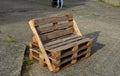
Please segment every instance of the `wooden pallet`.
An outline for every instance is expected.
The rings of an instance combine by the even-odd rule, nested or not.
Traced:
[[[90,50],[92,42],[92,40],[88,38],[82,38],[82,35],[78,28],[76,23],[72,15],[68,14],[65,15],[60,16],[56,16],[50,17],[39,19],[34,19],[29,22],[31,28],[33,32],[32,40],[30,44],[30,59],[32,60],[33,58],[38,60],[41,66],[45,66],[46,65],[48,66],[49,70],[55,72],[60,70],[63,65],[73,64],[77,62],[77,60],[89,57],[90,55]]]
[[[79,60],[82,60],[90,56],[90,48],[89,50],[88,45],[90,47],[91,46],[91,42],[87,42],[89,43],[84,44],[84,46],[78,45],[82,47],[78,48],[80,49],[75,52],[72,52],[73,48],[70,48],[63,51],[61,53],[64,53],[60,55],[60,54],[59,55],[57,51],[57,54],[52,52],[50,53],[48,53],[48,54],[50,61],[51,62],[54,69],[53,73],[54,72],[57,72],[58,71],[62,68],[66,66],[68,66],[74,64]],[[30,54],[30,59],[33,60],[33,58],[39,61],[39,63],[41,66],[45,66],[46,64],[44,58],[44,57],[41,53],[37,47],[37,50],[35,46],[34,48],[31,48],[30,51],[31,56]],[[77,48],[79,47],[76,47],[73,49]]]

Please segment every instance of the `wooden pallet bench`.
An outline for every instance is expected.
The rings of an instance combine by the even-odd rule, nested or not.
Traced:
[[[56,72],[60,70],[63,67],[61,66],[73,64],[77,62],[77,60],[80,60],[86,58],[90,56],[90,51],[92,43],[92,40],[88,38],[83,38],[81,33],[76,23],[71,14],[66,14],[64,15],[48,17],[39,19],[34,19],[30,20],[29,24],[30,24],[31,29],[33,33],[32,39],[30,45],[30,58],[31,60],[35,59],[38,60],[40,65],[43,66],[47,65],[50,71]]]

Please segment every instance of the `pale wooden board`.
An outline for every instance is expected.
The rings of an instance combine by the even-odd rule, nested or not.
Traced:
[[[35,20],[30,20],[29,23],[32,31],[35,36],[36,41],[37,39],[38,45],[38,46],[43,55],[44,55],[46,63],[50,71],[53,71],[52,64],[51,64],[48,56],[45,50],[40,37],[39,36],[35,27]]]
[[[77,35],[82,36],[82,34],[81,33],[75,20],[73,18],[73,27]]]

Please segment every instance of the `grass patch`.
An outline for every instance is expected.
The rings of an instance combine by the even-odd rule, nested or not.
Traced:
[[[98,14],[92,13],[94,14],[91,15],[96,16],[101,16]]]
[[[29,71],[31,67],[30,67],[33,63],[34,62],[29,59],[29,46],[26,44],[25,43],[26,47],[24,57],[23,61],[22,72],[21,71],[22,76],[30,76]]]
[[[10,43],[16,43],[17,41],[16,40],[11,37],[13,36],[7,35],[7,40],[6,41]]]
[[[29,71],[30,70],[30,65],[32,65],[33,63],[31,60],[30,61],[28,57],[24,57],[24,60],[23,60],[22,72],[21,73],[23,76],[25,75],[27,76],[30,76]],[[23,75],[23,74],[25,74]]]
[[[105,2],[102,0],[97,0],[100,2]]]
[[[118,8],[120,8],[120,5],[112,5],[111,3],[111,6]]]
[[[23,64],[23,69],[27,71],[29,71],[30,67],[30,65],[34,64],[33,63],[33,61],[29,60],[29,58],[28,57],[24,57]]]

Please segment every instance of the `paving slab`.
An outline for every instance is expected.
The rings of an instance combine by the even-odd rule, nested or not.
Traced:
[[[24,55],[25,49],[25,45],[17,43],[15,43],[4,41],[0,41],[0,76],[20,76],[21,72],[21,67],[22,69]]]

